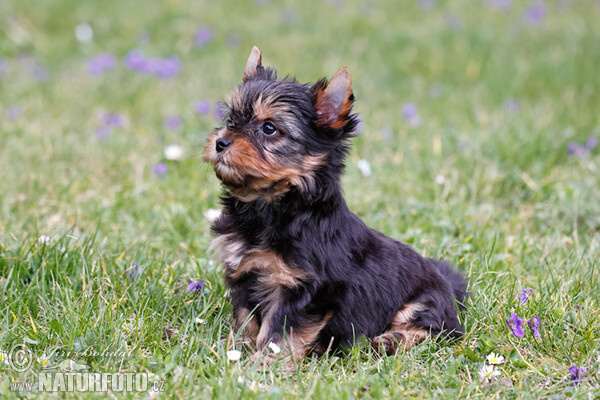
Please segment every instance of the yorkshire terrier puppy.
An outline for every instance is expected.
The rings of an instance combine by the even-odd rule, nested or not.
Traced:
[[[255,344],[258,354],[272,341],[297,360],[309,353],[321,354],[337,347],[349,345],[362,335],[370,339],[375,350],[389,354],[395,353],[399,347],[407,348],[431,336],[458,337],[464,332],[456,313],[466,294],[464,278],[445,262],[422,257],[410,247],[366,226],[348,207],[342,195],[340,177],[358,119],[351,111],[354,99],[349,70],[344,67],[328,81],[324,78],[313,85],[301,84],[290,78],[278,79],[274,69],[262,67],[260,50],[254,46],[247,62],[241,84],[225,104],[224,126],[215,130],[208,139],[204,151],[204,160],[212,165],[224,188],[222,215],[211,226],[216,236],[211,247],[217,250],[225,270],[224,275],[233,306],[234,329]]]

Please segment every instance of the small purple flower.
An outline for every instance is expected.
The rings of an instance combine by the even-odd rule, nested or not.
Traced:
[[[115,68],[116,64],[116,59],[114,55],[110,53],[106,52],[99,55],[89,60],[87,65],[87,69],[90,74],[94,76],[99,76],[106,72]]]
[[[121,127],[125,125],[125,117],[117,113],[115,113],[109,112],[104,114],[102,119],[105,126],[112,127]]]
[[[547,12],[546,4],[542,1],[538,1],[538,2],[531,4],[525,11],[523,15],[523,19],[526,24],[530,25],[535,26],[539,25],[544,22]]]
[[[203,280],[197,281],[197,282],[190,279],[189,282],[190,282],[187,288],[186,289],[188,292],[195,291],[199,293],[201,293],[202,287],[203,289],[204,282]]]
[[[529,288],[525,288],[523,285],[522,290],[522,291],[518,296],[519,300],[524,304],[528,301],[529,297],[533,292],[533,289]]]
[[[523,321],[522,319],[517,316],[517,314],[513,313],[512,312],[511,318],[507,319],[507,323],[512,332],[516,337],[520,338],[524,336],[524,332],[522,327]]]
[[[486,3],[489,8],[495,9],[499,11],[508,11],[512,6],[512,0],[487,0]]]
[[[31,71],[31,73],[35,80],[40,81],[47,81],[49,78],[49,73],[48,69],[40,65],[36,64],[37,65],[34,65]]]
[[[94,133],[97,139],[101,141],[108,139],[108,135],[109,137],[111,131],[111,127],[107,125],[104,125],[97,128]]]
[[[504,102],[504,109],[509,113],[513,114],[519,111],[521,107],[521,102],[518,100],[514,99],[510,99]]]
[[[214,33],[212,29],[206,25],[202,25],[195,32],[193,38],[194,46],[201,47],[209,43],[213,40]]]
[[[143,53],[139,50],[133,49],[125,55],[123,61],[125,68],[130,70],[141,71],[145,66],[146,62],[146,58]]]
[[[402,114],[405,119],[405,120],[409,121],[418,116],[418,110],[417,106],[413,103],[405,103],[402,107]]]
[[[418,127],[421,123],[421,119],[419,115],[417,106],[413,103],[405,103],[402,107],[402,114],[405,120],[413,127]]]
[[[1,77],[5,74],[7,67],[7,63],[5,59],[4,58],[0,58],[0,77]]]
[[[7,114],[9,119],[14,119],[18,118],[21,114],[21,110],[19,106],[17,105],[10,105],[7,110]]]
[[[196,102],[194,106],[196,113],[201,114],[207,114],[210,110],[210,102],[207,100],[200,100]]]
[[[429,10],[435,7],[436,3],[436,0],[417,0],[417,3],[420,8],[424,10]]]
[[[153,166],[151,170],[153,174],[161,178],[165,176],[168,170],[167,163],[166,165],[163,161]]]
[[[157,67],[154,73],[161,79],[166,80],[170,79],[179,74],[181,68],[181,64],[178,57],[174,56],[171,56],[158,60]]]
[[[540,321],[539,317],[537,315],[532,319],[534,320],[528,320],[528,324],[532,332],[532,333],[536,339],[540,339],[540,335],[539,331]]]
[[[130,267],[126,270],[126,273],[130,280],[134,280],[142,274],[144,269],[140,266],[134,263],[132,263]]]
[[[585,146],[587,150],[591,150],[595,148],[596,147],[598,143],[598,139],[595,137],[590,137],[587,141]]]
[[[571,366],[569,369],[569,373],[573,374],[572,375],[570,379],[571,381],[575,383],[579,383],[581,380],[582,375],[584,375],[587,371],[585,367],[579,367]]]
[[[579,157],[582,157],[586,155],[588,150],[585,146],[582,146],[575,142],[570,142],[567,147],[567,154],[571,155],[575,155]]]
[[[165,127],[172,130],[179,130],[182,124],[182,119],[180,116],[174,115],[169,115],[164,118],[163,122]]]

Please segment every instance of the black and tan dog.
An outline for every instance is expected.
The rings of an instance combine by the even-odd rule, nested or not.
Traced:
[[[231,294],[235,330],[243,329],[244,336],[254,342],[259,352],[272,342],[282,347],[297,360],[310,352],[319,354],[338,346],[349,345],[362,334],[368,337],[377,350],[392,354],[401,346],[407,348],[432,335],[458,337],[463,333],[454,300],[461,302],[465,295],[465,280],[445,262],[424,258],[408,246],[367,227],[348,207],[342,195],[340,181],[351,138],[357,124],[357,116],[351,113],[354,98],[349,71],[344,67],[328,82],[324,79],[313,85],[301,84],[290,78],[278,79],[275,70],[261,66],[261,52],[254,47],[247,62],[242,82],[225,105],[224,126],[210,135],[205,148],[204,160],[212,165],[224,188],[223,213],[212,225],[216,236],[213,243],[224,265],[226,282]]]

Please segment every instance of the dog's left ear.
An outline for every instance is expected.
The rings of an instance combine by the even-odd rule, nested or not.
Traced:
[[[351,77],[347,68],[343,67],[331,79],[327,85],[325,81],[318,82],[313,88],[315,99],[315,107],[317,114],[317,120],[318,124],[328,126],[332,128],[337,129],[344,127],[348,121],[349,116],[354,98],[351,86]]]
[[[250,79],[258,74],[259,69],[262,65],[261,60],[262,58],[260,50],[255,46],[254,46],[249,56],[243,75],[243,82],[245,83]]]

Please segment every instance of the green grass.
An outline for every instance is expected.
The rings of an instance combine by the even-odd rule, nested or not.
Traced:
[[[16,343],[26,343],[37,357],[54,345],[95,372],[145,372],[164,383],[164,398],[448,398],[594,398],[599,396],[600,280],[600,152],[598,147],[582,158],[566,154],[567,143],[600,136],[600,23],[600,8],[595,1],[547,1],[548,15],[540,26],[524,25],[522,15],[529,2],[515,1],[507,13],[488,8],[483,1],[439,1],[432,10],[423,10],[413,1],[366,2],[347,0],[340,5],[317,1],[252,2],[167,0],[162,2],[105,0],[101,2],[8,0],[0,3],[0,54],[8,63],[0,82],[0,349],[7,351]],[[264,62],[305,82],[332,75],[345,64],[350,70],[364,129],[354,143],[343,184],[349,206],[370,226],[412,245],[425,256],[446,258],[467,275],[472,295],[461,318],[469,334],[458,344],[427,342],[395,357],[381,358],[362,340],[346,355],[303,360],[291,374],[278,362],[260,372],[245,353],[240,362],[227,361],[226,351],[232,348],[231,315],[220,267],[207,252],[211,232],[204,211],[218,207],[219,185],[214,173],[199,158],[205,138],[217,123],[213,115],[195,115],[194,104],[197,99],[220,100],[240,81],[245,61],[253,44],[260,46]],[[120,60],[133,47],[153,56],[177,55],[183,64],[180,75],[164,82],[126,70]],[[541,340],[535,340],[526,326],[523,339],[512,336],[505,321],[514,312],[524,319],[541,317]],[[116,54],[120,66],[98,78],[88,76],[86,62],[105,50]],[[490,351],[506,356],[499,378],[486,386],[477,375]],[[163,150],[169,143],[183,146],[187,156],[180,162],[169,161],[165,179],[152,175],[151,167],[164,159]],[[104,142],[94,136],[104,112],[117,112],[129,118],[127,126],[114,129]],[[0,362],[0,396],[9,398],[9,382],[32,380],[32,371],[20,374]],[[407,101],[417,104],[423,124],[413,129],[403,118],[400,110]],[[214,29],[214,41],[194,48],[191,37],[202,23]],[[92,43],[78,43],[73,28],[85,21],[95,30]],[[184,121],[178,132],[164,128],[163,117],[178,114]],[[48,81],[34,81],[29,70],[37,63],[49,69]],[[588,368],[580,384],[572,385],[568,369],[572,365]],[[206,280],[202,295],[185,291],[189,278]],[[143,267],[143,273],[133,281],[125,275],[132,262]],[[535,290],[526,305],[516,299],[523,285]],[[373,174],[364,177],[356,166],[359,159],[369,160]],[[85,354],[90,346],[97,352],[127,352],[127,358]],[[12,104],[22,111],[15,119],[7,115]],[[513,112],[505,104],[513,99],[521,103]],[[164,329],[176,329],[178,334],[164,339]],[[92,393],[69,393],[66,397],[93,397]],[[37,240],[42,234],[51,237],[47,244]]]

